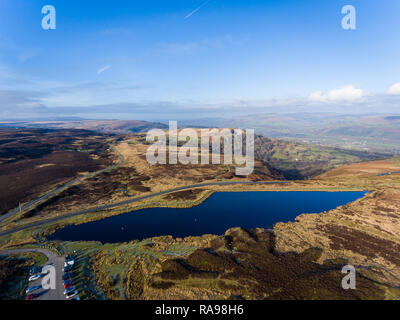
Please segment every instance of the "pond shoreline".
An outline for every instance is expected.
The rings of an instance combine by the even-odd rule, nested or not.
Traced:
[[[50,236],[47,240],[76,241],[95,241],[115,243],[168,235],[175,237],[198,236],[205,234],[220,234],[231,227],[256,228],[272,228],[275,223],[294,221],[297,216],[307,213],[322,213],[357,200],[365,196],[366,191],[359,192],[351,191],[330,192],[322,191],[250,191],[245,193],[241,192],[209,192],[199,199],[191,206],[181,206],[173,208],[168,207],[156,207],[136,210],[95,221],[74,225],[70,225],[58,230]],[[131,238],[126,235],[129,231]],[[98,236],[94,235],[101,230]],[[119,240],[115,240],[119,237],[123,237]],[[81,238],[77,237],[80,232]],[[265,206],[264,201],[269,205]]]

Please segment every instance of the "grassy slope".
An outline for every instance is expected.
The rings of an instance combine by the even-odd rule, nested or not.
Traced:
[[[339,166],[350,163],[355,163],[363,161],[367,161],[386,158],[390,156],[389,154],[376,153],[370,152],[350,150],[291,142],[275,139],[270,139],[257,135],[255,143],[255,153],[256,159],[264,161],[281,173],[287,179],[305,179],[310,178]]]
[[[15,207],[37,197],[43,193],[52,189],[56,185],[76,177],[82,172],[95,171],[105,167],[112,162],[107,151],[108,143],[113,139],[109,136],[83,130],[62,130],[26,129],[0,129],[0,215]]]

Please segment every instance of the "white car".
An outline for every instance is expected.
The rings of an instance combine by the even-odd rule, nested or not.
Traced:
[[[43,276],[40,274],[35,274],[37,275],[33,275],[29,277],[29,282],[31,282],[39,279]]]
[[[76,289],[73,285],[73,287],[68,288],[64,290],[64,295],[68,295],[72,292],[76,291]]]
[[[74,260],[69,260],[64,262],[64,267],[71,266],[75,265],[74,264]]]
[[[42,288],[42,286],[32,286],[34,287],[29,287],[27,288],[25,293],[28,294],[29,294]]]
[[[66,298],[70,300],[78,295],[78,291],[74,290],[76,291],[69,292],[71,293],[66,294]]]

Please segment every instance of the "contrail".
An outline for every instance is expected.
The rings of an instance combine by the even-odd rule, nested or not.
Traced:
[[[105,71],[111,68],[111,67],[112,66],[109,65],[105,66],[101,68],[97,71],[98,76],[99,75]]]
[[[184,19],[188,19],[189,18],[197,12],[203,7],[211,1],[212,0],[207,0],[204,2],[198,7],[187,15],[186,15]]]

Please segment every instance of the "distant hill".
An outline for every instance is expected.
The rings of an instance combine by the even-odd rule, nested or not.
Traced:
[[[168,128],[165,124],[136,120],[75,120],[73,121],[18,121],[0,122],[0,127],[21,128],[37,128],[60,129],[80,129],[96,131],[104,133],[115,133],[122,134],[142,132],[157,128],[162,129]]]
[[[355,142],[360,141],[359,134],[365,137],[369,135],[378,136],[379,128],[369,129],[365,126],[360,128],[356,126],[339,127],[340,123],[348,122],[351,117],[334,122],[332,117],[330,121],[320,118],[321,122],[326,121],[332,124],[330,128],[318,129],[318,124],[312,125],[312,120],[317,123],[318,115],[311,118],[307,115],[264,115],[264,119],[261,115],[258,119],[249,117],[235,120],[228,127],[254,127],[258,133],[263,132],[270,132],[272,139],[257,134],[255,142],[255,155],[257,162],[255,170],[256,175],[265,175],[279,179],[308,179],[344,164],[388,158],[392,156],[394,152],[389,148],[370,148],[358,148],[352,144],[348,138],[344,140],[335,138],[341,135],[353,136]],[[136,120],[76,120],[74,121],[46,121],[0,122],[0,126],[23,128],[91,130],[102,133],[124,134],[141,133],[142,139],[147,131],[155,128],[168,130],[168,126],[163,124]],[[319,144],[318,138],[324,139],[329,136],[337,142],[326,146]],[[370,117],[368,121],[376,126],[382,122],[396,122],[395,118],[387,121],[383,117],[378,121]],[[297,130],[305,130],[306,134],[300,138],[295,134]],[[308,134],[314,138],[309,141],[304,137]],[[314,126],[319,133],[312,134]],[[293,124],[293,128],[288,129],[289,124]],[[281,136],[285,139],[277,139],[276,136]],[[210,128],[213,121],[209,118]],[[363,123],[368,123],[364,118]],[[242,126],[242,122],[248,124]]]
[[[264,113],[238,117],[198,120],[194,123],[198,125],[205,125],[219,127],[226,127],[249,128],[255,129],[256,133],[268,137],[336,147],[369,151],[400,153],[400,115],[390,114],[367,114],[363,115],[357,114],[314,113],[293,113],[289,114],[271,113]]]

